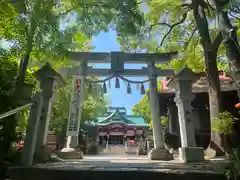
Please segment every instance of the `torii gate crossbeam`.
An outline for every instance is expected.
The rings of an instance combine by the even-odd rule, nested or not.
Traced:
[[[69,59],[73,61],[86,61],[90,63],[111,63],[112,60],[116,57],[117,57],[123,61],[128,64],[146,64],[150,61],[155,61],[155,64],[160,64],[169,62],[169,61],[178,55],[178,52],[155,53],[134,53],[114,52],[109,52],[111,53],[103,52],[69,52]]]

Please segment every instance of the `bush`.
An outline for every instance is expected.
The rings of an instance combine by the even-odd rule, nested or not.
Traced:
[[[88,154],[90,154],[94,155],[99,153],[99,148],[97,143],[93,142],[91,143],[90,143],[88,147],[88,152],[87,150]]]
[[[220,113],[218,117],[214,118],[212,124],[212,130],[218,133],[224,134],[226,135],[230,135],[232,134],[232,130],[233,124],[234,124],[236,120],[233,115],[229,112],[225,111],[225,112]]]
[[[229,157],[229,161],[228,165],[227,165],[225,170],[225,174],[228,180],[229,179],[234,180],[238,180],[240,177],[240,148],[235,148],[237,149],[233,149],[232,152]]]

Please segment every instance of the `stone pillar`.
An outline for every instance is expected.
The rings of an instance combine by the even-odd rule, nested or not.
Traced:
[[[195,133],[193,121],[193,116],[191,115],[192,111],[191,101],[195,98],[193,93],[192,92],[192,84],[194,80],[194,74],[190,69],[186,67],[180,72],[176,75],[175,79],[176,87],[175,85],[176,92],[175,101],[178,108],[178,114],[180,131],[181,141],[181,148],[179,148],[179,152],[180,160],[183,162],[189,162],[200,161],[204,160],[204,152],[202,148],[198,147],[196,147],[195,137]]]
[[[29,166],[33,165],[34,153],[35,153],[36,143],[38,133],[38,129],[41,112],[42,104],[43,99],[42,92],[37,92],[34,98],[34,103],[31,108],[30,113],[30,115],[28,121],[28,125],[24,142],[23,150],[22,151],[21,164],[25,166]]]
[[[162,127],[160,116],[159,100],[158,96],[157,83],[157,79],[155,63],[154,62],[148,66],[150,73],[150,80],[151,78],[150,85],[150,108],[152,121],[153,129],[154,149],[152,149],[149,153],[149,159],[154,160],[171,160],[173,159],[173,155],[169,153],[170,152],[166,150],[164,146],[164,142],[163,138]]]
[[[78,137],[80,129],[81,118],[83,105],[84,105],[84,86],[85,72],[87,68],[87,63],[83,61],[81,61],[79,68],[78,74],[73,78],[72,88],[73,88],[69,113],[68,123],[67,132],[67,136],[68,136],[66,148],[62,148],[60,155],[62,158],[66,158],[71,159],[69,158],[74,158],[82,159],[83,157],[82,152],[76,152],[74,148],[77,148],[78,144]]]
[[[47,145],[47,139],[49,127],[49,122],[51,117],[52,105],[53,97],[55,93],[55,89],[54,87],[55,85],[54,78],[48,77],[50,78],[44,78],[43,81],[40,81],[40,87],[43,92],[43,104],[42,106],[40,119],[38,135],[37,144],[37,149],[41,148]]]
[[[170,133],[175,134],[180,137],[179,127],[178,118],[178,111],[176,106],[175,103],[174,104],[170,104],[169,106],[168,117],[168,129]]]
[[[36,78],[40,81],[40,87],[43,92],[43,102],[42,106],[40,119],[39,123],[39,127],[36,147],[36,151],[37,157],[42,158],[44,157],[45,150],[48,153],[52,152],[47,148],[47,140],[50,117],[51,117],[52,104],[55,97],[56,82],[63,83],[64,81],[61,75],[55,71],[51,68],[50,64],[46,63],[48,64],[45,65],[35,73]]]
[[[148,139],[146,143],[147,143],[147,152],[149,152],[150,148],[150,143]]]

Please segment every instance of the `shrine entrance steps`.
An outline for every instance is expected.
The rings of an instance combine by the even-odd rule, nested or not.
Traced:
[[[104,154],[102,155],[119,155],[132,154],[136,154],[137,152],[137,147],[131,148],[127,147],[126,149],[125,145],[108,145],[108,148],[105,148],[102,153]]]
[[[227,162],[224,160],[215,160],[196,163],[182,164],[178,160],[168,161],[149,161],[146,156],[142,157],[126,155],[123,156],[85,156],[83,160],[71,160],[53,163],[40,164],[30,167],[13,167],[8,170],[9,179],[14,180],[96,180],[100,179],[105,180],[175,180],[226,180],[224,173],[224,168]]]

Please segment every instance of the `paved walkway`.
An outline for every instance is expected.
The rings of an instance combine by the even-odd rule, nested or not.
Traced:
[[[84,159],[80,160],[63,160],[60,162],[41,164],[36,165],[35,167],[51,169],[74,170],[84,170],[99,171],[103,170],[126,171],[136,171],[134,170],[143,171],[155,171],[176,173],[189,172],[217,173],[223,173],[224,168],[227,162],[227,161],[222,158],[207,160],[203,162],[183,164],[177,159],[170,161],[150,161],[147,156],[125,155],[106,155],[104,156],[84,156]]]

